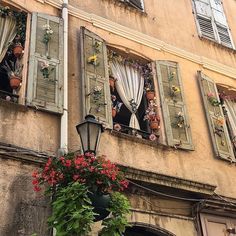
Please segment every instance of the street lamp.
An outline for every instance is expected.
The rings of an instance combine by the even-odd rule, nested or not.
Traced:
[[[90,152],[95,154],[96,155],[97,148],[100,140],[101,132],[103,132],[103,129],[102,124],[97,121],[93,115],[88,115],[85,117],[85,121],[84,121],[76,126],[77,131],[80,137],[81,142],[83,151],[84,154]]]

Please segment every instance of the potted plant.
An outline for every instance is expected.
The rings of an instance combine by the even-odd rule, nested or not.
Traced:
[[[153,100],[155,96],[155,94],[154,90],[152,90],[148,88],[146,90],[146,96],[147,100]]]
[[[17,89],[19,87],[22,80],[21,79],[23,66],[19,60],[17,58],[16,62],[11,61],[10,60],[8,64],[7,60],[3,66],[2,66],[7,72],[10,83],[11,88],[13,89]]]
[[[20,42],[16,43],[15,43],[13,47],[13,53],[16,58],[20,58],[22,54],[23,50],[23,47]]]
[[[145,112],[144,120],[148,120],[149,121],[149,125],[151,130],[155,130],[155,131],[160,129],[160,118],[157,113],[156,109],[157,107],[156,100],[150,100],[148,104],[148,106]]]
[[[52,214],[49,220],[49,226],[56,228],[58,235],[70,235],[83,236],[91,231],[91,224],[95,221],[100,220],[110,214],[103,222],[104,228],[101,236],[108,235],[107,232],[112,233],[109,235],[117,235],[117,231],[121,234],[125,231],[125,227],[128,226],[126,215],[129,211],[129,203],[126,197],[120,192],[127,188],[128,183],[123,174],[115,164],[107,160],[105,156],[101,156],[97,157],[90,153],[83,155],[77,155],[72,153],[58,158],[49,158],[42,170],[38,170],[33,173],[33,183],[35,191],[40,191],[42,185],[46,186],[46,192],[52,196]]]

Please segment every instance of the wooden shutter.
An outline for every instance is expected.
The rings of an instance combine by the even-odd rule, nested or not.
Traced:
[[[214,30],[212,19],[212,13],[210,4],[208,0],[194,0],[195,9],[196,13],[196,17],[198,26],[198,28],[200,35],[208,38],[214,40],[216,39],[216,36]]]
[[[129,2],[133,5],[141,10],[143,10],[143,8],[141,0],[128,0],[128,2]]]
[[[173,62],[163,61],[157,61],[156,65],[157,69],[158,80],[160,93],[161,102],[163,111],[163,115],[168,145],[192,150],[193,148],[192,140],[191,135],[191,131],[188,119],[187,114],[183,92],[183,88],[177,63]],[[172,89],[172,85],[180,90],[173,97]],[[178,116],[180,112],[181,116],[182,114],[183,122],[181,126],[178,125],[179,121]]]
[[[226,124],[221,106],[214,106],[209,100],[209,94],[213,95],[213,96],[219,100],[217,89],[215,84],[214,81],[199,71],[198,74],[199,83],[203,100],[203,103],[205,108],[205,112],[207,119],[210,132],[214,149],[216,156],[227,160],[235,160],[234,156]],[[219,124],[219,120],[223,120],[223,124]]]
[[[58,113],[63,113],[63,22],[61,18],[38,13],[33,13],[32,18],[31,33],[30,50],[29,65],[28,82],[27,101],[27,105],[33,106],[37,108]],[[53,32],[47,46],[43,41],[45,30],[43,25],[50,25]],[[51,72],[48,78],[44,78],[41,69],[42,62],[49,64],[49,69]]]
[[[83,115],[91,114],[95,116],[99,120],[104,123],[108,127],[112,128],[111,103],[111,98],[109,86],[108,66],[107,57],[107,53],[106,46],[104,40],[97,35],[91,32],[85,28],[81,26],[81,52],[82,74],[82,83],[83,111]],[[98,87],[101,87],[100,94],[97,98],[93,91]],[[93,56],[97,57],[96,63],[90,63],[89,60]]]

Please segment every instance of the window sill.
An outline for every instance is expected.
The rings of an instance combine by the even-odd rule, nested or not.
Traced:
[[[10,109],[15,111],[15,110],[24,112],[28,111],[28,107],[24,105],[17,103],[5,100],[4,99],[0,99],[0,106],[7,107],[5,108],[10,108]]]
[[[109,129],[106,130],[109,130],[110,134],[116,137],[124,139],[138,143],[154,147],[157,147],[167,150],[169,149],[170,150],[173,148],[166,145],[159,143],[158,140],[153,141],[141,138],[128,134],[122,133],[118,131]]]
[[[221,48],[230,52],[231,52],[235,53],[236,51],[233,47],[230,47],[220,43],[217,41],[204,36],[199,36],[200,40],[205,41],[211,44],[217,46],[215,47]]]

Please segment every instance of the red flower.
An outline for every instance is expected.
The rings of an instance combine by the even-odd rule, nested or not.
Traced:
[[[40,187],[36,185],[36,187],[35,185],[33,190],[36,192],[38,192],[42,189]]]
[[[65,166],[68,167],[72,166],[71,165],[71,160],[66,160],[65,162]]]

